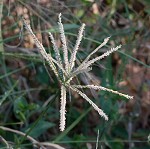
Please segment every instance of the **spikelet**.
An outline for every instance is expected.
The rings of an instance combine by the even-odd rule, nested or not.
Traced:
[[[62,61],[61,60],[60,53],[57,46],[53,36],[49,31],[49,34],[53,47],[54,50],[56,55],[56,58],[59,64],[62,66]]]
[[[133,99],[133,96],[131,96],[121,93],[117,91],[115,91],[111,89],[106,88],[101,86],[91,85],[84,85],[86,86],[82,85],[73,85],[73,87],[78,88],[88,88],[97,90],[101,90],[111,92],[115,94],[117,94],[124,97],[128,99]]]
[[[110,38],[111,37],[108,37],[104,39],[103,43],[100,44],[94,51],[90,53],[84,61],[85,62],[87,62],[94,53],[95,53],[101,48],[105,45],[106,45]]]
[[[112,49],[108,51],[103,54],[102,55],[92,59],[92,60],[87,61],[89,62],[82,62],[82,64],[78,67],[76,71],[80,70],[84,68],[86,68],[90,66],[97,61],[103,59],[103,58],[108,56],[112,53],[116,51],[120,48],[121,48],[121,45],[118,46],[114,48],[110,48]]]
[[[70,63],[70,72],[74,66],[76,58],[76,54],[79,48],[80,43],[82,39],[85,26],[85,24],[82,24],[81,28],[79,30],[77,38],[76,43],[71,56]]]
[[[63,68],[63,66],[61,58],[60,53],[57,46],[53,36],[49,31],[49,36],[51,40],[53,46],[54,52],[55,50],[56,59],[61,67]],[[58,71],[61,79],[64,80],[64,78],[61,68],[60,70],[60,67]]]
[[[41,54],[46,60],[49,64],[51,68],[57,77],[58,77],[58,73],[54,64],[52,60],[52,58],[50,54],[48,55],[45,50],[45,49],[38,39],[37,38],[33,32],[29,24],[24,20],[23,20],[25,27],[29,33],[32,37],[35,43],[35,44],[39,49]]]
[[[66,109],[66,89],[62,84],[61,86],[61,97],[60,101],[61,99],[60,104],[61,102],[60,109],[60,131],[64,131],[65,127],[65,123],[66,117],[65,119]]]
[[[68,74],[60,64],[59,66],[59,64],[56,60],[51,57],[51,54],[47,54],[47,58],[48,56],[47,60],[48,62],[50,58],[51,60],[51,61],[57,65],[59,69],[61,69],[65,76],[68,76]]]
[[[88,67],[97,61],[103,59],[103,58],[108,56],[112,53],[116,51],[120,48],[121,48],[121,45],[118,46],[114,48],[110,48],[112,49],[108,51],[103,54],[102,55],[95,58],[87,62],[85,67]]]
[[[63,25],[61,21],[61,14],[60,12],[58,19],[59,19],[58,23],[60,34],[61,39],[62,43],[64,56],[65,65],[65,69],[68,73],[69,66],[68,59],[68,53],[66,40],[65,36],[64,29]]]
[[[54,64],[54,63],[61,69],[64,74],[64,75],[68,76],[67,72],[65,71],[63,67],[58,63],[60,62],[58,62],[54,59],[51,57],[51,54],[47,54],[44,47],[43,46],[37,38],[33,32],[29,24],[26,23],[24,19],[24,23],[27,30],[34,40],[35,44],[39,49],[41,51],[39,51],[41,54],[49,64],[49,65],[59,80],[60,81],[61,81],[57,70],[55,65]]]
[[[70,86],[68,86],[70,89],[76,92],[82,97],[88,101],[99,114],[99,115],[105,119],[106,120],[108,120],[108,116],[102,111],[104,110],[102,110],[93,102],[86,96],[87,95],[81,92],[81,91],[74,87]]]
[[[73,78],[72,79],[78,75],[84,73],[86,73],[92,70],[92,67],[87,67],[89,68],[81,69],[82,70],[72,72],[70,76],[69,77],[69,78]]]

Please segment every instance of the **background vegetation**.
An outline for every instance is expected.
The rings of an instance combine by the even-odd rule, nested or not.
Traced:
[[[133,149],[149,149],[148,136],[150,133],[150,42],[150,0],[90,0],[72,1],[68,0],[64,1],[50,0],[0,0],[0,83],[0,148],[6,148],[8,144],[16,148],[33,148],[33,144],[31,140],[27,138],[27,134],[39,142],[46,142],[55,143],[67,148],[77,149],[79,148],[86,149],[95,148],[97,143],[99,149],[122,149],[126,148]],[[123,92],[134,96],[134,100],[127,101],[122,97],[104,91],[98,92],[86,90],[86,94],[109,115],[109,121],[107,122],[101,118],[93,108],[79,96],[75,93],[70,97],[68,92],[67,111],[67,126],[64,132],[59,132],[59,83],[47,65],[42,59],[31,37],[24,28],[22,22],[22,16],[31,23],[31,26],[38,38],[43,44],[47,51],[51,51],[52,47],[47,32],[51,31],[55,36],[57,43],[61,49],[61,44],[57,26],[58,14],[62,12],[62,20],[65,28],[65,32],[70,50],[74,46],[78,30],[83,21],[86,25],[86,28],[83,41],[82,41],[78,55],[78,59],[81,61],[96,47],[102,42],[105,37],[112,36],[108,46],[99,50],[99,55],[111,47],[117,45],[122,44],[123,48],[113,54],[94,66],[89,78],[83,76],[78,79],[78,84],[97,84]],[[21,134],[4,129],[4,127],[23,133]]]

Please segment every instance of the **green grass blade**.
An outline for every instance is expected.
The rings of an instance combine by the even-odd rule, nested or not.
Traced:
[[[89,113],[92,108],[92,106],[88,108],[83,114],[78,117],[78,119],[77,119],[66,129],[52,142],[55,143],[56,143],[60,141],[63,137],[67,135],[69,131],[70,131],[83,119],[86,115],[87,113],[88,115],[88,111]]]
[[[9,91],[5,92],[4,96],[3,97],[0,101],[0,107],[2,104],[7,98],[17,85],[18,83],[18,79],[14,84]]]
[[[2,79],[9,76],[22,70],[26,68],[31,66],[33,64],[29,64],[29,65],[23,67],[10,72],[1,76],[0,75],[0,79]]]
[[[25,136],[23,137],[22,138],[19,144],[20,146],[24,140],[25,140],[28,135],[30,135],[30,134],[35,127],[36,127],[40,120],[41,120],[48,110],[51,104],[50,103],[52,102],[49,102],[46,108],[44,109],[46,110],[43,110],[39,117],[37,119],[28,131],[27,131]],[[53,98],[52,100],[56,98],[57,98],[57,97],[59,93],[58,91]]]

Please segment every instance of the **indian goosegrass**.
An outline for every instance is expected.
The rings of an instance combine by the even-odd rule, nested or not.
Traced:
[[[79,30],[76,42],[74,47],[71,53],[71,56],[69,60],[68,53],[68,49],[63,25],[61,19],[61,14],[59,14],[58,19],[58,25],[60,33],[60,38],[62,43],[63,57],[63,59],[60,55],[60,52],[54,39],[53,35],[49,32],[49,36],[51,40],[55,54],[55,55],[54,59],[51,54],[51,53],[48,54],[42,44],[37,38],[33,32],[29,24],[24,20],[23,20],[25,27],[34,40],[36,46],[38,47],[39,51],[43,57],[48,63],[50,67],[56,76],[61,85],[60,110],[60,131],[64,131],[65,130],[66,120],[65,113],[66,115],[66,109],[67,89],[71,90],[77,93],[82,97],[90,104],[93,106],[93,107],[99,114],[102,117],[106,120],[108,120],[108,117],[103,110],[98,107],[93,101],[89,99],[87,95],[80,90],[81,89],[85,88],[99,90],[107,91],[124,97],[128,99],[133,99],[133,96],[130,96],[111,89],[106,88],[101,86],[91,85],[77,85],[71,80],[76,77],[77,77],[77,75],[90,71],[91,69],[92,64],[108,56],[112,53],[116,51],[121,48],[121,45],[118,46],[114,48],[112,48],[103,54],[92,59],[92,55],[98,51],[101,48],[106,45],[110,38],[111,37],[104,39],[103,43],[97,47],[94,51],[90,53],[84,61],[80,64],[78,64],[78,67],[75,67],[75,63],[77,59],[77,52],[82,39],[84,30],[85,28],[85,24],[82,24],[82,25]]]

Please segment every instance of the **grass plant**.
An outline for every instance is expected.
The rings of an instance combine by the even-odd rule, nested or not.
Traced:
[[[53,71],[61,85],[61,89],[60,108],[60,131],[64,131],[66,123],[66,116],[65,118],[66,111],[66,101],[67,89],[71,89],[72,91],[76,92],[82,97],[90,103],[93,107],[99,114],[102,117],[106,120],[108,120],[108,117],[103,110],[98,107],[92,100],[88,98],[88,96],[78,89],[86,88],[111,92],[127,98],[129,99],[133,99],[133,96],[130,96],[101,86],[91,85],[77,85],[73,84],[72,80],[78,75],[82,73],[86,73],[91,70],[91,65],[97,61],[103,59],[103,58],[108,56],[112,53],[116,51],[120,48],[121,48],[121,45],[118,46],[106,52],[100,56],[97,57],[90,60],[91,56],[95,53],[102,47],[106,45],[109,40],[110,37],[106,38],[103,43],[87,56],[87,57],[79,66],[75,67],[76,55],[79,48],[80,43],[82,39],[85,26],[85,24],[82,24],[77,37],[76,43],[72,52],[70,60],[69,60],[68,56],[68,52],[66,39],[65,37],[64,28],[61,19],[61,14],[59,14],[58,21],[59,19],[58,23],[62,45],[63,53],[63,61],[60,55],[60,51],[59,51],[54,39],[53,34],[49,33],[55,54],[55,58],[52,57],[50,53],[48,55],[42,44],[37,38],[33,32],[29,24],[24,20],[24,22],[25,26],[29,33],[32,37],[41,54],[48,63],[50,67]],[[64,59],[64,64],[63,62]]]

